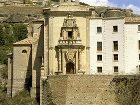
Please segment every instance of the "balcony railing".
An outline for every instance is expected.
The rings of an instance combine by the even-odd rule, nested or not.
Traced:
[[[59,42],[59,45],[81,45],[81,43],[82,45],[81,40],[75,40],[70,39],[66,40],[61,40],[57,41]]]

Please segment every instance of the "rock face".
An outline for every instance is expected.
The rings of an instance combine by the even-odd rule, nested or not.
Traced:
[[[82,75],[65,75],[61,76],[50,76],[45,80],[42,81],[42,105],[131,105],[139,105],[140,103],[140,77],[138,76],[108,76]]]

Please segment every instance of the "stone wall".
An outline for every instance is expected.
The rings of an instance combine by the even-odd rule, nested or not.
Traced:
[[[42,81],[42,96],[41,105],[139,105],[140,103],[140,76],[115,76],[91,75],[64,75],[60,76],[48,76],[48,78],[47,79]]]

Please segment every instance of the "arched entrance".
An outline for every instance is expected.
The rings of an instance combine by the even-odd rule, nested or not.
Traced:
[[[74,63],[70,62],[69,61],[66,65],[66,74],[74,74],[75,73],[74,70],[75,67],[73,66],[75,66]]]

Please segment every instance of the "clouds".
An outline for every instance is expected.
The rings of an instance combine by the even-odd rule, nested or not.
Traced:
[[[140,8],[132,4],[129,5],[125,8],[130,9],[132,9],[134,13],[135,14],[139,14],[140,16]]]
[[[115,6],[115,4],[114,4],[108,0],[79,0],[82,2],[88,3],[88,4],[96,6]]]
[[[117,7],[129,9],[132,9],[135,14],[139,14],[140,16],[140,8],[136,6],[133,4],[123,5],[123,2],[127,2],[122,0],[122,4],[120,3],[121,4],[116,4],[110,1],[114,1],[112,0],[81,0],[79,1],[84,2],[91,5],[96,6],[106,6]]]

